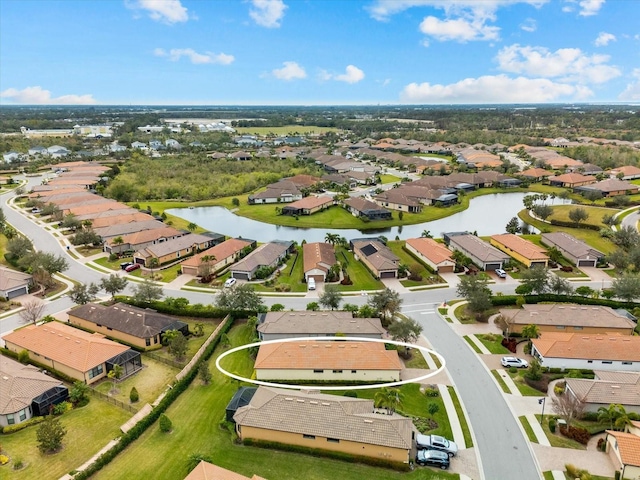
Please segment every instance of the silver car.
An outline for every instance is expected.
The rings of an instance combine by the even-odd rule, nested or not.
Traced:
[[[526,360],[514,357],[506,356],[508,357],[502,357],[501,362],[502,366],[505,367],[528,368],[528,363]]]

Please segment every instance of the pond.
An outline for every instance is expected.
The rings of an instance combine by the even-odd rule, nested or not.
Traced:
[[[437,220],[420,224],[366,230],[350,229],[332,229],[288,227],[269,224],[236,215],[222,206],[173,209],[166,210],[168,213],[194,223],[207,230],[233,237],[241,237],[264,242],[275,240],[286,240],[314,242],[324,241],[326,233],[336,233],[348,239],[366,236],[383,235],[390,239],[398,238],[403,239],[420,237],[424,230],[428,230],[435,237],[441,237],[443,232],[464,231],[476,232],[481,236],[504,233],[507,222],[523,209],[522,199],[529,193],[522,192],[486,195],[471,199],[469,208],[451,216]]]

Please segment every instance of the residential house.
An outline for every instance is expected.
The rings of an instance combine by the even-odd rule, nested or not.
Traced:
[[[397,278],[398,274],[398,267],[400,263],[400,258],[395,255],[382,241],[374,239],[363,239],[361,240],[352,240],[350,243],[354,254],[354,258],[362,262],[376,278],[382,279],[389,278]]]
[[[574,333],[545,332],[538,339],[532,339],[532,355],[540,360],[542,366],[551,368],[574,369],[588,369],[614,371],[640,371],[640,337],[614,334],[609,335]]]
[[[453,272],[456,264],[452,257],[452,252],[444,245],[430,238],[421,237],[419,238],[411,238],[406,240],[406,249],[429,266],[434,271],[440,273]]]
[[[305,282],[312,278],[317,282],[324,282],[329,271],[337,263],[334,246],[332,244],[319,242],[307,243],[303,245],[303,266]]]
[[[0,297],[9,300],[29,293],[29,289],[32,283],[32,275],[16,271],[0,266]]]
[[[137,141],[133,141],[135,142],[132,142],[131,147],[133,149],[144,150],[148,150],[149,148],[146,143]]]
[[[552,232],[550,233],[543,233],[541,239],[542,243],[550,247],[555,247],[562,253],[563,257],[570,261],[578,267],[595,267],[599,261],[605,257],[603,253],[585,243],[584,241],[577,239],[571,235],[564,232]]]
[[[165,145],[167,149],[182,150],[182,146],[177,140],[173,139],[168,139],[165,141]]]
[[[262,268],[271,268],[275,269],[286,257],[291,251],[294,244],[291,242],[271,242],[260,246],[248,255],[233,265],[231,269],[231,276],[237,279],[250,280],[254,279],[258,270]]]
[[[599,408],[608,408],[612,403],[622,405],[627,413],[633,412],[640,413],[640,372],[623,372],[594,370],[594,379],[565,377],[566,385],[565,393],[571,395],[585,404],[585,412],[597,412]]]
[[[34,146],[36,147],[29,148],[28,152],[29,156],[35,156],[40,155],[38,156],[43,156],[47,154],[47,150],[45,147],[41,146]]]
[[[252,477],[247,477],[202,460],[198,464],[183,480],[265,480],[264,478],[254,474]]]
[[[181,263],[181,267],[182,273],[197,276],[201,275],[200,269],[205,259],[209,259],[211,272],[217,272],[233,263],[239,258],[244,250],[255,246],[255,242],[251,240],[231,238],[225,241],[193,256],[187,259]]]
[[[465,148],[457,153],[459,163],[465,163],[473,168],[483,169],[484,168],[495,168],[500,166],[503,164],[501,157],[485,150],[478,150],[474,148]]]
[[[165,241],[165,242],[154,244],[138,250],[133,254],[133,261],[149,268],[151,260],[156,258],[158,266],[181,259],[207,249],[213,244],[213,238],[200,234],[190,233],[185,235]]]
[[[595,176],[589,175],[584,175],[580,173],[576,172],[574,173],[567,173],[555,176],[548,177],[549,184],[556,187],[575,188],[581,186],[588,185],[596,182],[597,180]]]
[[[275,183],[268,185],[265,190],[248,196],[248,204],[284,203],[290,203],[303,198],[303,195],[297,185],[289,180],[284,179]]]
[[[239,152],[235,152],[228,157],[235,160],[243,161],[246,161],[251,160],[252,156],[251,154],[245,151],[237,151]]]
[[[368,220],[387,220],[392,218],[392,213],[388,210],[379,206],[379,205],[362,197],[350,197],[343,201],[343,205],[353,216],[366,218]]]
[[[372,199],[380,206],[394,210],[412,213],[418,213],[422,211],[423,204],[414,196],[409,196],[403,187],[387,190],[375,195]],[[427,194],[427,189],[419,189],[424,192],[425,198]]]
[[[540,168],[531,168],[520,172],[516,175],[518,175],[532,181],[541,181],[553,175],[553,171]]]
[[[402,366],[396,350],[386,350],[383,343],[347,341],[318,341],[300,340],[302,341],[261,344],[254,365],[257,380],[273,380],[294,382],[308,380],[339,381],[390,382],[399,381]]]
[[[185,233],[172,227],[164,226],[154,229],[140,231],[119,237],[113,237],[107,240],[103,245],[104,251],[110,254],[115,253],[119,254],[124,252],[137,251],[149,246],[165,242],[185,235]]]
[[[149,220],[140,222],[120,224],[115,224],[104,227],[94,228],[94,232],[98,235],[105,241],[117,237],[122,237],[131,234],[143,231],[160,229],[165,227],[164,223],[151,217]]]
[[[546,254],[546,250],[527,240],[514,234],[506,233],[507,234],[492,235],[490,238],[490,243],[510,256],[519,262],[530,268],[534,266],[542,266],[547,267],[549,258]]]
[[[282,214],[295,216],[304,215],[310,215],[328,208],[334,204],[334,198],[329,196],[314,196],[312,195],[291,203],[286,206],[282,207]]]
[[[88,384],[94,383],[107,375],[117,364],[123,368],[123,378],[133,374],[142,368],[140,353],[133,350],[127,346],[114,342],[97,333],[92,334],[59,322],[50,322],[39,325],[31,325],[12,332],[4,336],[6,348],[16,353],[26,350],[29,354],[30,360],[47,368],[58,371],[70,377]]]
[[[385,335],[386,331],[382,326],[379,318],[354,318],[351,312],[331,310],[333,311],[287,311],[262,313],[258,315],[258,324],[257,329],[260,340],[275,340],[287,338],[320,337],[335,336],[339,334],[354,337],[381,339]]]
[[[472,262],[483,270],[487,271],[491,271],[502,268],[510,259],[510,257],[493,246],[485,242],[478,237],[467,232],[450,232],[443,235],[445,242],[452,251],[458,250],[466,256],[470,258]]]
[[[626,427],[624,432],[607,430],[606,443],[606,450],[620,475],[618,478],[623,480],[640,478],[640,422],[636,421],[632,421]]]
[[[609,334],[632,335],[637,324],[624,314],[607,306],[564,304],[551,304],[542,303],[538,304],[524,304],[521,309],[501,309],[500,312],[510,325],[509,330],[511,334],[521,334],[523,329],[528,325],[536,325],[540,332],[579,332],[587,334],[598,334],[605,335]]]
[[[169,330],[176,330],[182,332],[185,336],[189,334],[189,329],[187,324],[173,317],[158,313],[154,310],[140,308],[121,303],[116,303],[110,306],[89,303],[72,309],[68,311],[69,323],[91,331],[100,333],[141,350],[148,350],[161,348],[162,335]]]
[[[627,181],[615,178],[611,178],[585,186],[576,188],[575,191],[583,194],[590,191],[597,191],[601,193],[603,197],[610,197],[620,195],[624,195],[637,194],[640,189],[640,187]]]
[[[0,356],[0,428],[24,422],[35,416],[43,416],[48,414],[50,408],[68,398],[68,389],[61,381],[44,374],[36,367],[29,365],[25,365],[5,356]]]
[[[5,163],[11,163],[20,160],[21,154],[15,151],[11,151],[3,154],[3,159]]]
[[[640,178],[640,168],[631,165],[627,165],[611,169],[609,172],[611,178],[618,178],[622,180],[629,180],[636,179]]]
[[[251,439],[332,451],[401,463],[409,463],[416,432],[411,419],[395,414],[377,413],[372,400],[361,399],[335,395],[322,394],[315,391],[295,391],[260,386],[248,405],[238,409],[234,416],[238,437],[242,440]]]

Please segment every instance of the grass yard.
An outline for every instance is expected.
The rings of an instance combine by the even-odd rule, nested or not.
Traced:
[[[307,292],[307,287],[306,283],[302,281],[304,277],[304,268],[302,248],[298,248],[298,255],[294,254],[287,260],[285,267],[281,271],[274,285],[270,286],[266,286],[263,284],[254,284],[254,287],[257,292],[274,292],[279,291],[275,288],[279,284],[289,286],[291,292]]]
[[[406,242],[404,241],[389,241],[387,244],[391,251],[400,258],[400,263],[409,266],[414,265],[418,265],[420,268],[419,272],[422,277],[422,281],[415,281],[402,278],[401,283],[406,287],[429,285],[444,283],[441,277],[429,271],[425,264],[416,258],[410,253],[404,249]]]
[[[189,329],[192,333],[196,331],[196,324],[202,324],[204,334],[201,336],[190,335],[187,339],[187,351],[185,357],[185,363],[193,357],[193,356],[219,324],[221,320],[211,320],[203,318],[193,319],[180,317],[180,320],[189,324]],[[173,360],[174,358],[168,351],[166,347],[161,348],[161,349],[153,351],[155,354],[165,358]]]
[[[589,216],[583,223],[600,227],[606,227],[606,225],[602,223],[602,218],[606,215],[612,215],[619,212],[620,210],[612,208],[584,205],[557,205],[552,207],[553,211],[552,215],[547,219],[548,221],[555,220],[570,222],[572,221],[569,216],[569,212],[579,207],[582,208],[587,212]]]
[[[430,369],[423,355],[422,351],[415,349],[411,349],[411,358],[406,360],[401,357],[404,363],[405,368],[428,369]]]
[[[518,417],[527,435],[529,441],[533,443],[539,443],[537,438],[527,418],[523,415]]]
[[[0,234],[0,265],[6,266],[10,266],[9,265],[5,258],[6,249],[8,241],[6,237],[4,235]]]
[[[511,394],[510,390],[500,375],[496,370],[491,370],[491,372],[503,391],[504,393]]]
[[[496,334],[476,334],[476,338],[478,338],[485,347],[493,354],[510,354],[509,350],[501,344],[502,340],[502,335]]]
[[[400,182],[401,178],[394,175],[388,174],[381,174],[380,177],[381,184],[386,184]]]
[[[234,444],[232,436],[227,430],[220,427],[226,405],[241,383],[222,376],[214,367],[215,357],[222,351],[218,348],[209,363],[213,377],[211,385],[203,386],[197,378],[192,384],[168,410],[167,414],[173,423],[173,431],[169,434],[161,433],[157,425],[153,426],[114,460],[93,477],[98,480],[127,478],[134,471],[138,478],[160,478],[164,480],[183,479],[188,473],[189,457],[194,454],[208,455],[215,464],[250,477],[255,474],[271,479],[303,478],[307,480],[337,479],[346,480],[389,480],[405,478],[418,480],[457,479],[458,475],[438,472],[425,468],[420,468],[410,473],[400,473],[386,469],[300,454],[244,446]],[[254,363],[245,352],[229,356],[223,363],[230,371],[251,375]],[[245,324],[234,326],[228,334],[233,346],[245,344],[252,340],[253,332]],[[403,410],[422,412],[427,408],[424,395],[406,395],[409,399]],[[403,386],[411,393],[417,389],[418,385]]]
[[[556,428],[556,433],[552,433],[549,429],[548,420],[549,416],[545,416],[545,420],[542,422],[542,427],[552,447],[568,448],[582,450],[586,450],[586,446],[574,440],[565,437],[560,434],[558,428]],[[536,414],[536,418],[540,421],[540,415]]]
[[[352,285],[339,285],[339,289],[342,291],[379,290],[384,288],[384,284],[379,280],[375,279],[367,268],[362,262],[355,260],[353,253],[342,247],[336,247],[336,260],[342,264],[347,266],[347,273],[353,283]]]
[[[516,386],[520,392],[523,396],[544,396],[545,394],[534,388],[525,383],[524,375],[525,375],[528,369],[520,369],[515,373],[512,374],[508,369],[506,371],[513,380]]]
[[[464,438],[466,448],[470,448],[473,447],[473,442],[471,432],[465,416],[455,388],[452,386],[447,386],[450,395],[453,403],[460,423]]]
[[[116,388],[120,392],[110,395],[114,398],[121,401],[126,404],[129,404],[129,395],[132,387],[135,387],[139,394],[139,402],[133,406],[139,409],[146,403],[151,403],[165,390],[167,386],[173,382],[179,370],[142,354],[143,369],[134,375],[116,384]],[[113,381],[106,379],[98,384],[95,388],[102,393],[109,394],[113,386]]]
[[[482,352],[478,346],[474,343],[468,335],[464,335],[463,338],[471,347],[477,354],[482,354]]]
[[[11,458],[11,462],[7,465],[0,468],[0,478],[16,480],[40,480],[44,478],[56,479],[77,468],[114,438],[120,434],[119,427],[130,418],[131,414],[117,407],[95,397],[91,397],[89,404],[79,409],[68,412],[60,417],[62,425],[67,429],[63,449],[58,453],[51,455],[41,455],[37,448],[36,433],[38,426],[32,426],[18,432],[2,436],[2,452]],[[18,471],[12,471],[13,463],[17,460],[21,460],[26,467]]]
[[[95,259],[93,262],[105,268],[118,271],[120,268],[120,264],[126,262],[133,262],[133,257],[125,257],[117,258],[113,261],[109,260],[109,256],[107,254],[106,256]]]

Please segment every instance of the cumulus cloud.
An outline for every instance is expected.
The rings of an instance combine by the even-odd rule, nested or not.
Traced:
[[[579,3],[580,10],[579,13],[580,16],[592,16],[597,14],[602,6],[605,2],[605,0],[581,0]]]
[[[610,33],[605,32],[601,32],[596,39],[594,43],[597,46],[604,46],[608,45],[611,41],[617,41],[616,36]]]
[[[500,69],[506,72],[550,78],[557,78],[563,81],[582,83],[603,83],[621,75],[620,71],[617,67],[606,64],[611,58],[607,55],[587,55],[577,48],[570,48],[558,49],[554,53],[543,47],[532,47],[515,44],[499,50],[496,59]]]
[[[520,26],[521,29],[527,32],[535,32],[537,29],[537,24],[536,20],[531,18],[527,18]]]
[[[306,70],[295,61],[287,61],[283,63],[283,67],[279,69],[275,69],[271,72],[273,76],[281,80],[289,81],[299,79],[303,79],[307,77]]]
[[[442,20],[436,17],[429,16],[424,18],[420,25],[420,31],[425,34],[431,36],[440,41],[454,40],[462,42],[477,40],[497,40],[499,37],[500,28],[495,26],[490,26],[485,24],[486,19],[478,18],[468,20],[463,18]]]
[[[166,57],[172,61],[178,61],[183,57],[187,58],[194,64],[219,64],[226,65],[230,64],[235,60],[234,56],[225,54],[223,53],[215,54],[211,52],[199,53],[190,48],[182,49],[172,49],[168,51],[161,48],[156,48],[154,51],[154,55],[160,57]]]
[[[185,22],[189,19],[189,14],[187,8],[182,5],[180,0],[125,0],[125,4],[128,8],[146,11],[151,19],[165,23],[170,24]]]
[[[363,71],[357,67],[353,65],[347,65],[346,69],[344,74],[335,75],[334,78],[335,80],[344,82],[352,84],[359,82],[364,79],[365,75]]]
[[[635,80],[627,85],[625,89],[618,97],[619,100],[624,101],[640,101],[640,68],[638,68],[633,70],[632,76],[633,76]]]
[[[50,91],[46,90],[39,86],[27,87],[21,90],[14,88],[10,88],[0,92],[0,98],[7,99],[12,103],[19,104],[25,104],[30,105],[37,104],[48,105],[46,104],[67,105],[83,105],[96,104],[97,102],[91,94],[77,95],[73,94],[69,95],[63,95],[59,97],[52,97]]]
[[[283,0],[251,0],[253,7],[249,12],[250,16],[258,25],[269,28],[277,28],[281,26],[281,21],[284,16],[285,11],[288,7],[284,4]]]
[[[505,75],[485,76],[477,78],[468,78],[449,85],[422,83],[411,83],[404,88],[400,95],[401,103],[422,103],[441,104],[454,103],[471,104],[494,103],[542,103],[556,101],[562,99],[583,100],[593,95],[592,91],[586,87],[554,82],[548,79],[531,79],[522,77],[512,78]]]

